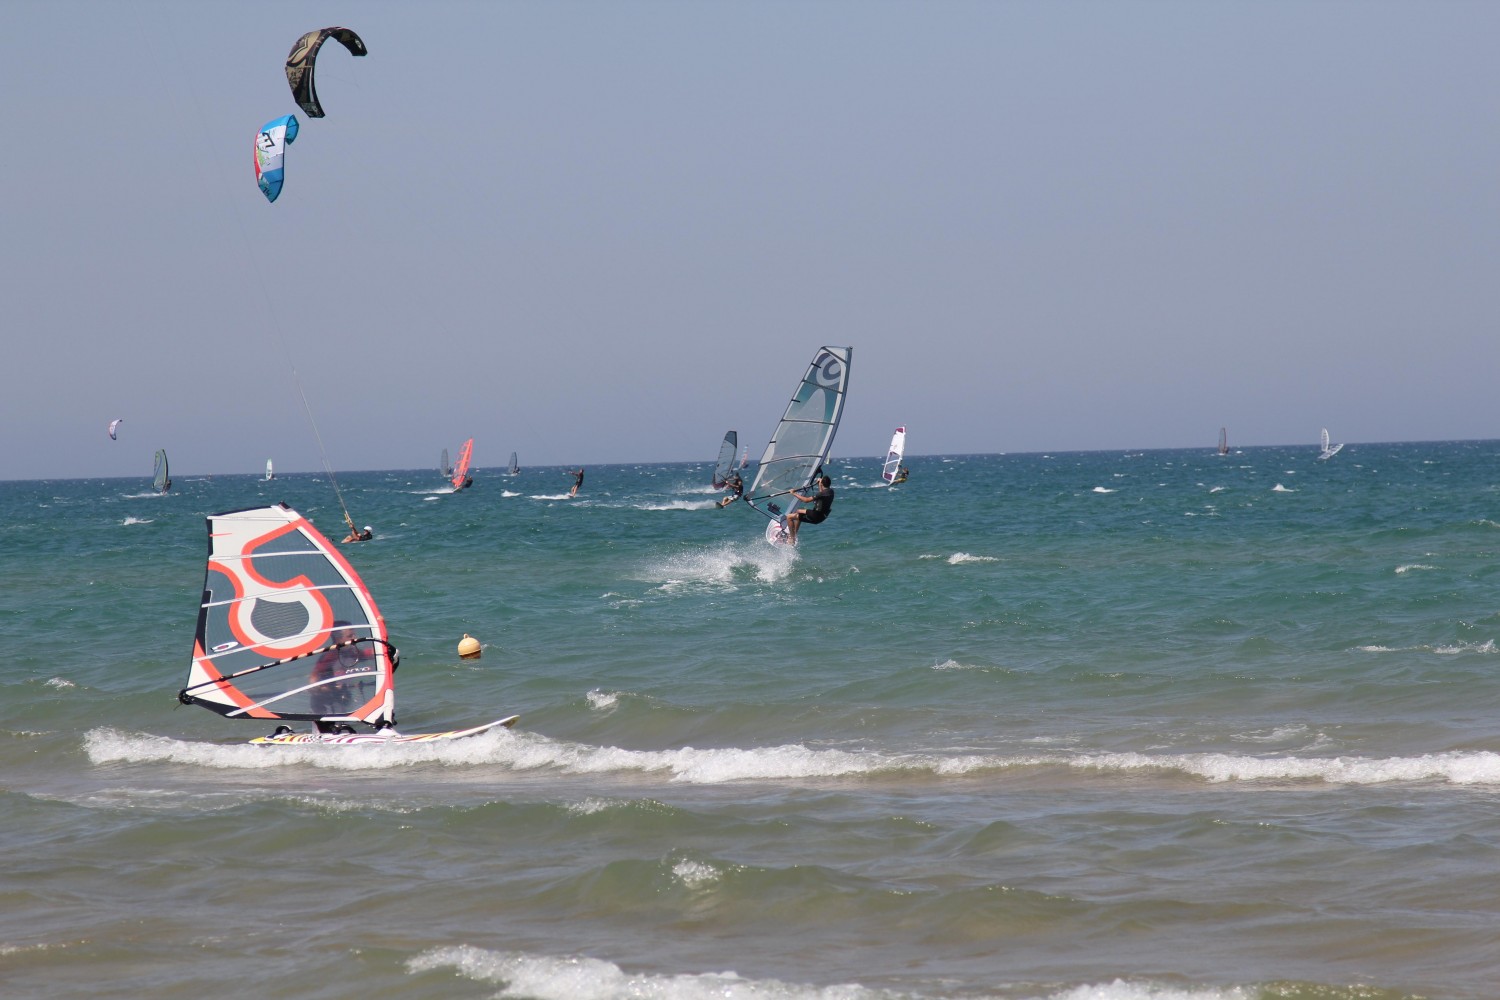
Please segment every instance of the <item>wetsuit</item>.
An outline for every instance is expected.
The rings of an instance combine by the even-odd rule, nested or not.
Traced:
[[[825,520],[831,509],[834,500],[835,492],[831,487],[821,488],[814,498],[810,507],[800,513],[798,518],[802,524],[818,524]]]

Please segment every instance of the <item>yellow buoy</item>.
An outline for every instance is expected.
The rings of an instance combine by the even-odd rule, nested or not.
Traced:
[[[482,651],[481,643],[476,639],[465,633],[457,648],[461,659],[476,659],[480,658]]]

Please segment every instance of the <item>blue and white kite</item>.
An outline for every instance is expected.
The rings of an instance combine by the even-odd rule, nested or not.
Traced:
[[[298,133],[299,125],[295,116],[287,115],[267,123],[258,134],[255,143],[255,166],[258,185],[269,201],[274,202],[280,194],[283,184],[283,160],[286,146],[294,141]]]

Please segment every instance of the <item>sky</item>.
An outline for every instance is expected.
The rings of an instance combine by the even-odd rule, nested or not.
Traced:
[[[0,381],[0,479],[149,475],[155,448],[169,450],[175,475],[296,471],[428,468],[473,435],[476,466],[622,463],[713,460],[727,428],[758,455],[818,346],[852,345],[850,391],[834,457],[882,455],[895,426],[907,426],[909,455],[1212,447],[1224,425],[1233,445],[1356,442],[1500,438],[1494,333],[1500,326],[1500,4],[1473,2],[1069,2],[622,0],[203,2],[10,0],[0,5],[0,74],[9,124],[0,225],[5,316]],[[293,103],[283,61],[302,32],[334,24],[354,28],[369,47],[361,60],[329,41],[316,68],[325,119],[309,119]],[[263,123],[292,112],[301,122],[279,200],[268,204],[254,182],[252,145]]]

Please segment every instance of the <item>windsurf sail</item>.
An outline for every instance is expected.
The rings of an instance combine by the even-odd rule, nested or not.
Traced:
[[[170,489],[171,483],[169,472],[167,455],[164,449],[157,449],[154,460],[153,485],[158,492],[165,493]]]
[[[515,475],[519,474],[520,470],[518,463],[518,455],[514,450],[511,454],[507,471],[509,475]]]
[[[1227,442],[1227,429],[1222,426],[1219,434],[1218,455],[1228,455],[1229,449]]]
[[[270,458],[266,461],[265,476],[265,481],[270,481],[274,480],[273,462]]]
[[[740,468],[742,469],[747,467],[749,463],[748,450],[748,446],[743,450],[740,464]]]
[[[823,347],[819,349],[794,393],[762,456],[747,499],[751,505],[807,487],[827,459],[841,416],[846,396],[852,347]]]
[[[1319,460],[1325,460],[1330,458],[1337,454],[1343,446],[1342,443],[1334,445],[1330,445],[1330,437],[1327,428],[1322,428],[1320,438],[1320,449]]]
[[[737,434],[736,430],[729,430],[724,436],[713,473],[712,484],[714,489],[721,489],[726,485],[729,475],[736,465],[736,453],[738,449]]]
[[[445,477],[451,477],[453,470],[449,458],[448,450],[444,448],[441,454],[439,469],[440,473]]]
[[[467,478],[472,456],[473,438],[471,437],[464,442],[459,451],[457,462],[454,468],[451,483],[455,489],[461,489],[465,485]]]
[[[882,478],[888,485],[896,480],[904,454],[906,432],[904,426],[896,428],[891,440],[883,467]]]
[[[308,520],[285,504],[210,515],[207,519],[209,552],[189,674],[178,700],[236,718],[364,722],[379,729],[395,723],[393,673],[400,657],[388,641],[385,623],[370,593],[350,564]]]

